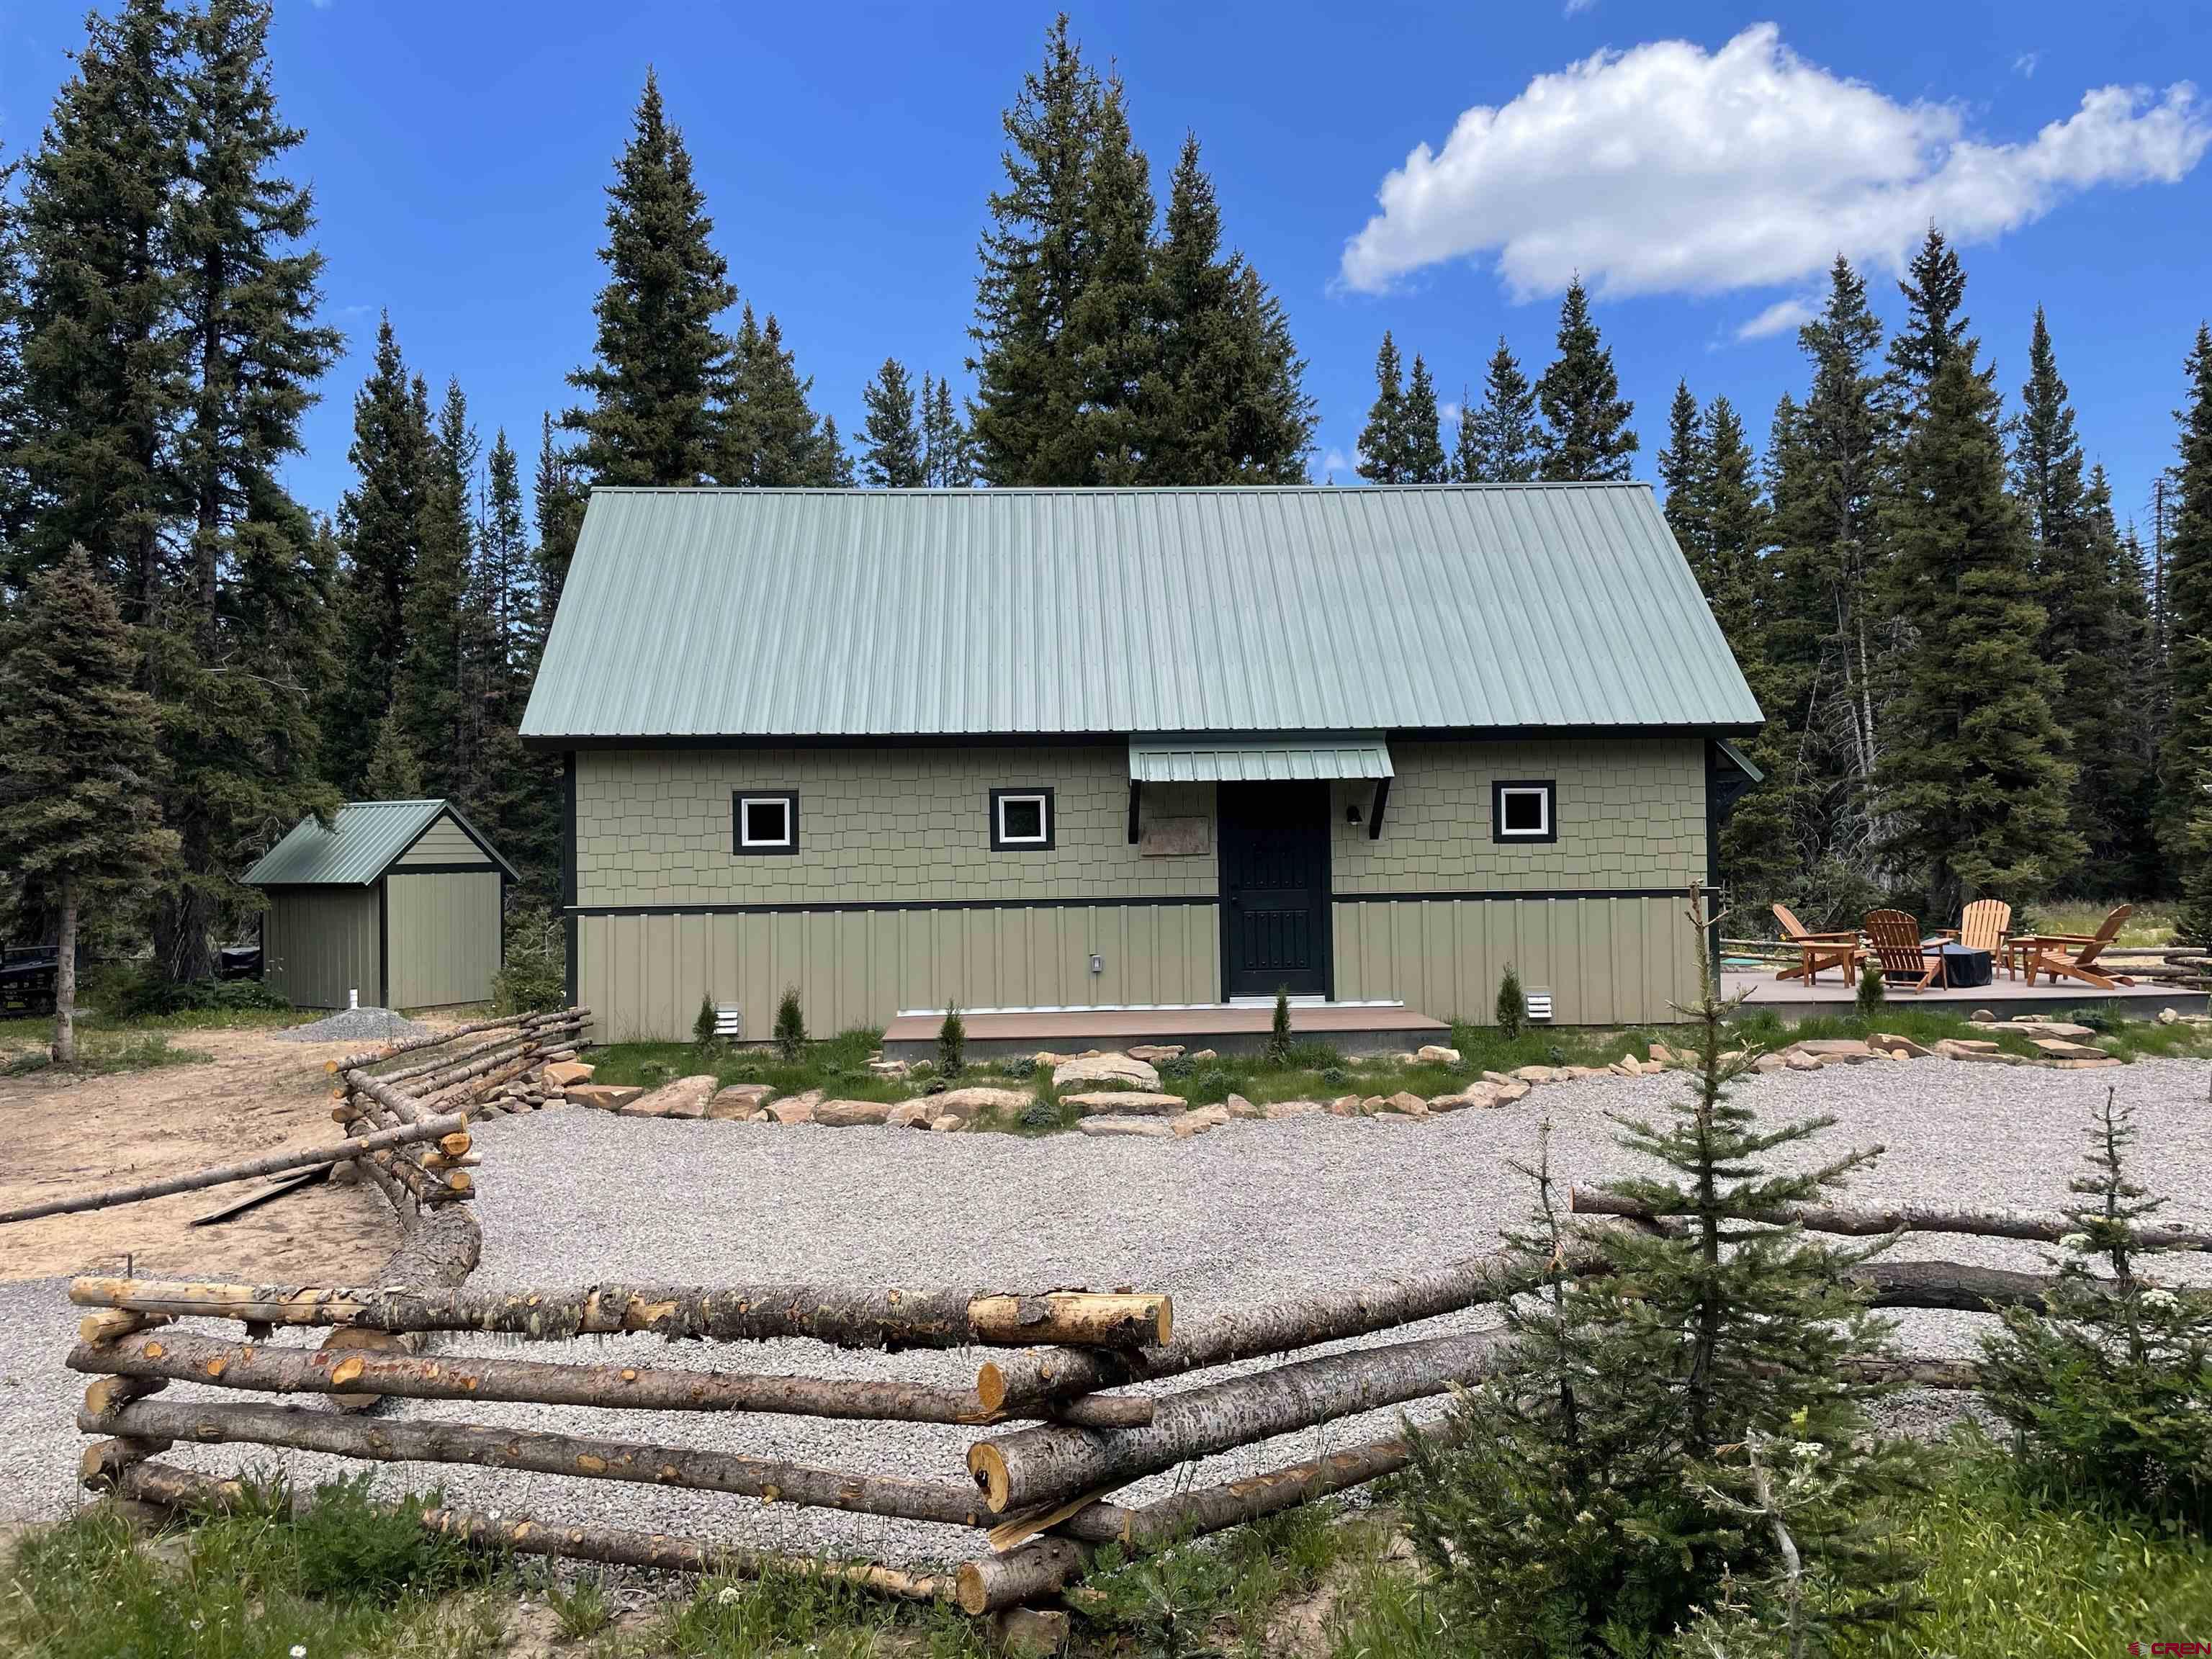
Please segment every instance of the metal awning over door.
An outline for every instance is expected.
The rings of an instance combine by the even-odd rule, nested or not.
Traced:
[[[1380,781],[1394,775],[1389,752],[1382,732],[1289,733],[1242,736],[1218,734],[1173,734],[1131,738],[1129,747],[1129,777],[1136,785],[1201,782],[1281,782],[1346,780]]]

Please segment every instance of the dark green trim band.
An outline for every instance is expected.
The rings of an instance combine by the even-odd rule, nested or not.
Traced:
[[[954,911],[988,911],[1091,908],[1142,908],[1212,905],[1219,902],[1214,896],[1200,896],[1069,898],[997,901],[889,901],[869,902],[821,902],[738,904],[571,906],[566,913],[571,917],[755,915],[763,915]]]
[[[450,874],[497,874],[504,884],[508,878],[496,865],[486,863],[474,864],[447,863],[441,864],[395,866],[386,872],[386,878],[420,875]]]

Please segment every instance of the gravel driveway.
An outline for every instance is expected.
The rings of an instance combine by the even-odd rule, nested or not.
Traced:
[[[1230,1124],[1194,1141],[1012,1137],[628,1119],[568,1109],[492,1121],[481,1133],[482,1285],[817,1279],[1030,1286],[1127,1285],[1173,1292],[1185,1313],[1232,1299],[1282,1297],[1494,1248],[1498,1227],[1527,1210],[1529,1188],[1504,1160],[1531,1156],[1542,1115],[1553,1119],[1555,1171],[1585,1183],[1627,1167],[1604,1115],[1658,1113],[1685,1085],[1678,1077],[1548,1085],[1516,1107],[1420,1121],[1316,1116]],[[2167,1217],[2212,1224],[2212,1115],[2203,1062],[2145,1061],[2122,1072],[2063,1073],[1923,1060],[1747,1079],[1741,1095],[1768,1115],[1838,1118],[1812,1155],[1880,1142],[1888,1153],[1852,1190],[1856,1200],[2055,1208],[2076,1170],[2091,1109],[2112,1083],[2138,1109],[2138,1175],[2174,1198]],[[507,1473],[397,1466],[383,1472],[398,1486],[443,1483],[457,1502],[908,1563],[973,1553],[975,1534],[707,1494]],[[73,1408],[83,1384],[58,1364],[74,1330],[60,1280],[0,1286],[0,1519],[51,1517],[76,1503]],[[958,1479],[973,1430],[927,1425],[858,1425],[794,1418],[625,1413],[623,1433],[822,1463]],[[848,1354],[787,1342],[753,1353],[637,1337],[531,1346],[531,1357],[972,1382],[975,1353]],[[1385,1433],[1396,1412],[1346,1421],[1158,1477],[1135,1490],[1139,1500]],[[574,1409],[414,1401],[404,1412],[586,1433],[612,1432],[613,1414]],[[1908,1314],[1903,1340],[1915,1353],[1971,1354],[1979,1316]],[[2042,1247],[1921,1237],[1898,1253],[2033,1267]],[[176,1460],[216,1471],[280,1455],[248,1448],[179,1448]],[[1365,1340],[1385,1341],[1490,1322],[1480,1310]],[[289,1454],[295,1479],[325,1478],[337,1460]],[[2189,1259],[2183,1273],[2212,1278],[2212,1261]]]

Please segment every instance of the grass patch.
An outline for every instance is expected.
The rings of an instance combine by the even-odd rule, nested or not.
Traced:
[[[77,1032],[76,1064],[64,1073],[68,1076],[97,1076],[206,1062],[214,1057],[204,1050],[172,1047],[166,1030],[80,1028]],[[48,1058],[53,1032],[51,1018],[31,1021],[10,1021],[0,1025],[0,1077],[21,1077],[55,1070]]]
[[[902,1101],[923,1092],[927,1081],[879,1078],[867,1070],[867,1061],[881,1048],[880,1030],[860,1028],[805,1045],[799,1060],[786,1062],[771,1048],[665,1042],[635,1042],[608,1045],[592,1052],[594,1083],[652,1087],[676,1078],[712,1073],[720,1084],[767,1083],[781,1096],[821,1088],[835,1097],[880,1101]]]
[[[1888,1002],[1872,1020],[1845,1012],[1784,1024],[1772,1010],[1754,1009],[1740,1016],[1731,1027],[1743,1040],[1776,1049],[1801,1040],[1865,1038],[1876,1032],[1900,1035],[1927,1048],[1942,1040],[1995,1041],[2002,1051],[2038,1058],[2040,1054],[2027,1036],[2008,1029],[2005,1023],[1977,1024],[1956,1014],[1899,1000]],[[2099,1033],[2088,1041],[2124,1060],[2188,1055],[2212,1049],[2212,1035],[2191,1024],[2160,1026],[2152,1020],[2123,1018],[2103,1008],[2048,1016],[2054,1021],[2089,1025]]]
[[[2051,901],[2034,907],[2033,918],[2035,932],[2049,934],[2093,935],[2120,901],[2073,898]],[[2167,902],[2138,902],[2117,937],[2118,946],[2152,948],[2170,945],[2173,940],[2178,914],[2177,906]],[[2028,931],[2016,927],[2015,933]]]
[[[679,1655],[684,1659],[754,1659],[754,1656],[806,1655],[811,1659],[876,1659],[890,1653],[927,1655],[929,1659],[983,1659],[991,1652],[984,1627],[947,1606],[896,1602],[837,1583],[784,1570],[753,1580],[711,1576],[702,1580],[690,1597],[670,1608],[635,1643],[624,1642],[614,1650],[623,1655]]]

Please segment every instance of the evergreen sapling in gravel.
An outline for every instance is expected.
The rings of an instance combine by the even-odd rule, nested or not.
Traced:
[[[787,1064],[796,1063],[803,1055],[806,1032],[797,987],[786,986],[780,1000],[774,1029],[773,1041],[780,1059]]]
[[[1501,1036],[1510,1042],[1520,1037],[1528,1020],[1528,1005],[1525,993],[1515,966],[1509,963],[1502,975],[1495,1003],[1495,1019]]]

